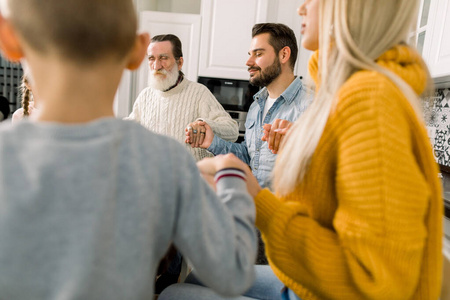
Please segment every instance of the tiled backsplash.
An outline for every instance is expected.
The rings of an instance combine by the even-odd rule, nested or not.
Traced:
[[[426,105],[433,107],[425,107],[426,114],[430,116],[427,122],[428,133],[432,144],[433,144],[435,157],[438,163],[450,167],[450,88],[445,88],[443,89],[437,89],[433,101],[429,101],[430,104],[426,103]]]

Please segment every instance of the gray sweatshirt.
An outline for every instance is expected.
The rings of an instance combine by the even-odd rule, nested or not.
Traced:
[[[239,295],[251,285],[254,277],[253,268],[256,250],[256,240],[254,232],[255,207],[242,178],[224,177],[217,182],[217,195],[201,177],[192,156],[176,141],[150,132],[134,122],[107,118],[81,125],[63,125],[55,123],[36,123],[25,121],[14,125],[4,124],[0,129],[0,299],[62,299],[152,299],[156,267],[172,241],[194,267],[200,280],[220,293],[227,295]]]

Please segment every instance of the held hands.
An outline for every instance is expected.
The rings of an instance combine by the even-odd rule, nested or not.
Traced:
[[[272,124],[264,124],[263,128],[264,130],[264,135],[261,140],[263,141],[267,141],[269,150],[272,150],[272,153],[277,154],[282,141],[284,137],[293,123],[289,121],[281,119],[275,119]]]
[[[249,167],[233,154],[227,154],[225,155],[218,155],[214,157],[210,158],[205,158],[198,162],[197,161],[197,166],[199,169],[202,176],[210,185],[215,191],[216,189],[214,178],[215,174],[220,170],[227,168],[234,168],[239,169],[243,171]]]
[[[196,163],[203,178],[216,190],[214,178],[215,174],[220,170],[227,168],[234,168],[239,169],[245,172],[246,176],[247,186],[248,191],[253,198],[258,194],[261,189],[256,179],[252,173],[248,165],[242,161],[233,154],[227,154],[225,155],[219,155],[212,158],[206,158]]]
[[[206,122],[202,121],[195,121],[187,125],[185,129],[185,133],[186,137],[185,142],[190,144],[192,148],[208,148],[211,144],[214,137],[214,134],[210,126]]]

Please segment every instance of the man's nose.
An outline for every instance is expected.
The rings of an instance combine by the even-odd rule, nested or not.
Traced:
[[[251,56],[250,56],[247,61],[246,64],[248,67],[251,67],[255,65],[254,58]]]
[[[155,70],[160,70],[162,66],[162,65],[159,59],[155,59],[152,64],[152,68]]]

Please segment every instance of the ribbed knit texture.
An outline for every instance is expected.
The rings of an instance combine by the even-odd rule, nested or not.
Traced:
[[[225,140],[235,142],[239,134],[237,122],[232,119],[206,87],[198,83],[192,82],[185,78],[178,86],[166,92],[163,92],[149,87],[143,90],[138,97],[133,107],[133,111],[127,119],[133,119],[137,121],[145,127],[157,133],[170,136],[181,142],[190,153],[195,157],[197,161],[205,157],[212,157],[213,155],[205,149],[196,148],[192,148],[189,144],[185,144],[185,129],[188,124],[195,121],[200,118],[210,125],[215,134]]]
[[[256,198],[257,212],[256,223],[263,235],[270,264],[279,278],[302,299],[425,299],[438,299],[440,291],[442,266],[442,202],[440,181],[437,176],[438,170],[423,121],[418,120],[409,102],[390,80],[378,73],[370,71],[358,71],[340,89],[337,108],[330,116],[303,181],[289,197],[278,198],[265,188]],[[385,53],[377,60],[378,64],[393,71],[409,84],[418,94],[423,91],[427,76],[420,64],[418,55],[405,46],[398,46]],[[313,78],[317,79],[317,52],[309,63]]]

